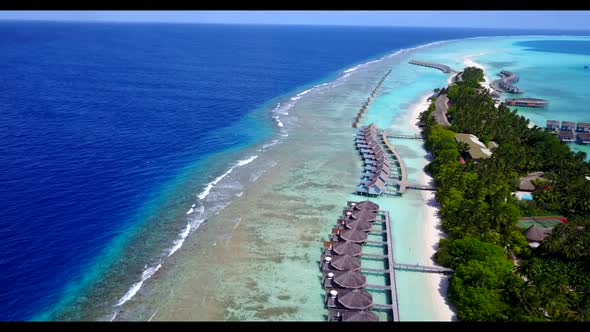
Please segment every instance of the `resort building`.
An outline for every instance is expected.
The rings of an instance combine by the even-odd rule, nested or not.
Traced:
[[[448,113],[449,103],[448,105],[449,100],[446,94],[443,94],[439,96],[435,102],[435,109],[433,113],[433,116],[436,122],[440,125],[448,127],[450,124],[447,117]]]
[[[575,127],[575,123],[574,122],[566,121],[562,121],[561,127],[561,131],[573,131]]]
[[[492,153],[475,135],[462,133],[458,133],[454,136],[457,143],[463,143],[468,145],[468,149],[465,156],[462,157],[466,158],[476,160],[486,159],[491,157]]]
[[[524,107],[541,108],[545,107],[548,105],[548,101],[542,99],[534,98],[519,98],[515,99],[508,99],[506,100],[506,104],[510,106]]]
[[[581,132],[590,133],[590,123],[586,123],[581,122],[577,123],[576,130],[577,132]]]
[[[534,173],[530,173],[525,177],[520,178],[520,180],[518,188],[520,191],[532,192],[536,189],[533,183],[532,182],[539,179],[544,179],[544,172],[532,172]]]
[[[572,130],[567,130],[569,131],[559,131],[558,135],[559,139],[563,142],[575,142],[574,133]]]
[[[546,129],[550,131],[558,131],[560,128],[560,122],[556,120],[547,120],[546,125]]]
[[[364,172],[359,185],[356,191],[357,194],[364,195],[379,196],[386,192],[386,188],[387,184],[390,180],[390,164],[387,155],[379,142],[377,128],[375,124],[370,125],[362,128],[356,133],[355,144],[362,157],[364,165]]]
[[[524,237],[526,238],[529,243],[530,247],[536,247],[540,245],[540,241],[541,243],[547,236],[551,234],[553,228],[542,228],[538,227],[535,225],[531,225],[528,229],[523,232]]]
[[[590,144],[590,133],[586,132],[582,132],[584,133],[578,133],[577,136],[577,143],[582,144]]]

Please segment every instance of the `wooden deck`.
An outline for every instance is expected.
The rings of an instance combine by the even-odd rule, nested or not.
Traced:
[[[392,303],[391,307],[393,315],[393,321],[399,321],[399,308],[397,294],[397,288],[395,276],[394,265],[393,253],[392,249],[391,230],[391,225],[388,211],[385,211],[385,222],[387,233],[387,248],[388,264],[390,280],[390,285],[391,299]]]
[[[409,63],[415,65],[427,67],[436,69],[440,70],[445,73],[446,73],[456,72],[453,70],[448,66],[441,64],[423,61],[415,60],[410,60]]]
[[[409,270],[419,272],[441,273],[451,273],[455,270],[448,268],[436,266],[430,266],[416,265],[406,264],[396,263],[394,267],[398,269]]]
[[[423,140],[423,138],[422,136],[417,134],[413,135],[398,134],[394,133],[388,132],[386,134],[389,138],[404,139],[412,139]]]
[[[437,190],[436,187],[430,185],[426,185],[418,184],[407,183],[406,186],[409,189],[425,190],[430,191],[435,191]]]
[[[394,156],[397,160],[398,161],[401,174],[401,180],[399,183],[398,193],[402,194],[406,191],[407,183],[407,170],[402,158],[393,146],[388,140],[386,132],[382,132],[381,134],[383,141],[387,148]]]

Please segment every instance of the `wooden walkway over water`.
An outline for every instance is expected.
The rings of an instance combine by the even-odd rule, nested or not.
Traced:
[[[441,273],[452,273],[453,271],[452,269],[443,267],[433,266],[426,266],[415,264],[417,265],[406,264],[396,263],[394,268],[413,271],[420,272]]]
[[[406,186],[406,188],[411,189],[421,190],[432,191],[436,191],[436,187],[434,186],[429,185],[415,184],[407,183]]]
[[[391,307],[394,321],[399,321],[399,308],[397,296],[397,287],[395,277],[393,253],[392,247],[391,232],[391,225],[388,211],[385,211],[385,221],[387,245],[387,252],[388,266],[390,278],[390,289],[392,305]]]
[[[359,124],[362,118],[362,117],[367,110],[369,105],[375,96],[379,88],[380,88],[384,81],[387,77],[392,71],[391,68],[382,78],[374,88],[371,93],[370,95],[363,104],[359,110],[355,119],[352,124],[352,128],[357,128],[358,124]]]
[[[446,73],[456,72],[453,70],[448,66],[441,64],[430,62],[415,60],[410,60],[409,63],[415,65],[427,67],[436,69],[440,70],[445,73]]]
[[[396,134],[386,131],[382,131],[383,142],[395,157],[398,161],[401,174],[401,179],[395,183],[398,185],[398,193],[403,194],[408,189],[422,190],[435,191],[436,187],[431,185],[427,185],[412,183],[408,182],[407,174],[407,170],[402,158],[391,143],[389,142],[388,138],[417,139],[424,139],[419,135],[410,135]]]
[[[384,143],[389,151],[394,155],[398,162],[401,174],[401,181],[397,182],[399,183],[398,193],[402,194],[406,191],[407,181],[407,170],[404,162],[400,155],[389,141],[387,137],[387,134],[384,130],[381,134]]]
[[[402,134],[398,134],[389,132],[385,132],[386,134],[389,138],[404,139],[410,139],[423,140],[423,138],[421,135],[417,134],[412,135]]]

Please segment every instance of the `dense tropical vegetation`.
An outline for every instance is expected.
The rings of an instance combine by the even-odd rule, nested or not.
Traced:
[[[585,161],[585,153],[574,153],[554,135],[535,126],[529,127],[529,121],[504,105],[495,106],[493,98],[479,84],[483,79],[483,70],[471,67],[463,71],[462,80],[439,92],[447,94],[450,102],[449,116],[452,125],[448,129],[436,123],[432,115],[434,103],[421,115],[426,148],[433,154],[433,159],[426,169],[431,173],[438,188],[436,198],[439,203],[443,229],[450,237],[441,241],[435,258],[439,264],[455,269],[449,287],[449,299],[454,304],[459,320],[478,321],[500,320],[505,321],[541,321],[590,320],[590,183],[585,176],[590,173],[590,164]],[[516,224],[521,216],[561,214],[569,218],[569,222],[555,227],[551,235],[537,248],[531,248]],[[485,145],[492,141],[499,144],[489,159],[463,162],[460,156],[468,147],[457,143],[454,138],[456,133],[476,134]],[[535,171],[545,171],[546,183],[536,185],[532,201],[520,201],[511,194],[518,188],[519,177]]]

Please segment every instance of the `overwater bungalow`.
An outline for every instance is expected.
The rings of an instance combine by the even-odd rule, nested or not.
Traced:
[[[389,178],[389,175],[383,171],[379,173],[374,173],[368,176],[361,179],[361,184],[367,185],[368,184],[372,182],[376,179],[378,178],[385,183],[386,183]]]
[[[575,123],[570,121],[562,121],[560,130],[563,131],[573,131],[575,127]]]
[[[377,204],[373,202],[366,200],[367,201],[357,202],[353,202],[349,201],[347,202],[347,206],[348,210],[367,210],[376,212],[379,210],[380,206]]]
[[[374,322],[379,321],[379,319],[377,315],[370,311],[362,310],[364,311],[343,311],[341,314],[341,322]]]
[[[361,185],[357,190],[357,193],[362,194],[373,195],[377,196],[382,194],[385,193],[386,189],[386,185],[385,184],[381,179],[378,178],[365,185]]]
[[[547,106],[549,102],[545,100],[536,98],[517,98],[515,99],[507,99],[506,102],[507,105],[512,106],[523,107],[542,108]]]
[[[362,288],[366,286],[366,277],[357,271],[336,271],[323,272],[322,286],[328,291],[334,289],[338,291],[345,289],[349,289]],[[336,281],[338,279],[339,283]]]
[[[575,141],[574,132],[570,130],[566,131],[559,131],[558,134],[560,141],[565,142],[573,142]]]
[[[371,294],[362,289],[354,289],[348,292],[341,292],[341,294],[337,294],[336,301],[340,303],[344,307],[348,309],[363,310],[371,308],[373,304],[373,299]]]
[[[358,244],[353,242],[345,241],[338,241],[332,243],[332,251],[337,254],[340,255],[348,255],[353,256],[355,257],[360,255],[362,251],[362,247]]]
[[[347,215],[351,212],[346,212],[346,215],[341,219],[343,224],[346,225],[355,225],[351,222],[356,221],[370,223],[376,222],[377,218],[377,214],[372,211],[363,210],[361,214],[357,214],[356,216],[351,215]],[[350,227],[352,229],[356,227]]]
[[[357,210],[349,211],[346,208],[343,212],[343,218],[347,220],[353,220],[360,219],[372,221],[376,220],[377,215],[377,211],[367,210]]]
[[[330,263],[331,266],[340,271],[355,271],[360,270],[361,266],[361,261],[359,258],[348,255],[338,255],[336,256],[332,256]],[[355,231],[350,231],[353,232]],[[362,233],[365,234],[367,233]]]
[[[576,131],[579,132],[590,133],[590,123],[586,123],[580,122],[578,124],[577,122]]]
[[[364,167],[365,172],[372,172],[374,173],[383,170],[390,174],[391,172],[390,164],[382,163],[377,166],[368,165]]]
[[[547,120],[546,125],[546,129],[550,131],[558,131],[560,128],[560,122],[556,120]]]
[[[334,283],[342,288],[351,289],[355,289],[365,287],[367,283],[364,275],[357,271],[346,271],[346,272],[335,274],[333,278]]]
[[[576,140],[578,144],[590,144],[590,133],[586,132],[582,132],[584,133],[578,133],[577,136],[577,140]]]
[[[344,221],[344,226],[348,229],[355,230],[363,232],[369,232],[372,228],[372,224],[370,221],[364,220],[350,220],[348,221]]]
[[[347,229],[340,231],[339,237],[343,240],[358,243],[362,243],[366,242],[368,238],[368,234],[366,232],[355,230]]]

